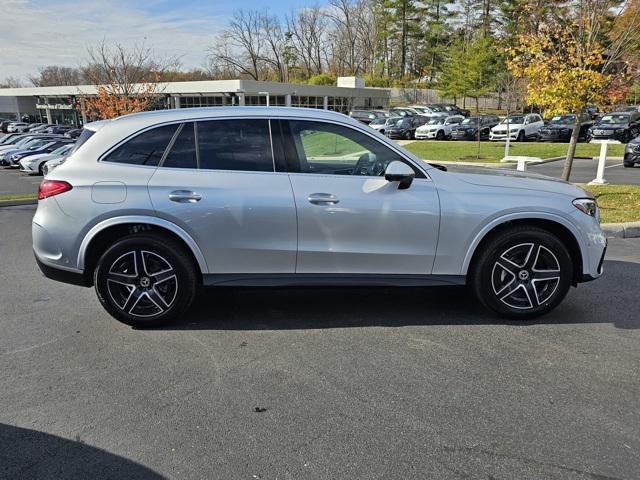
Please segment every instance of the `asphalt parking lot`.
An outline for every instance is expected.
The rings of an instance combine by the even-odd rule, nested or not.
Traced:
[[[0,270],[3,275],[0,309],[0,478],[64,479],[68,478],[373,479],[384,478],[633,479],[640,470],[640,299],[637,292],[640,275],[640,240],[612,239],[602,279],[572,290],[563,305],[536,322],[514,323],[498,320],[483,312],[463,288],[417,289],[212,289],[175,328],[136,330],[115,322],[100,307],[92,290],[47,281],[37,270],[30,248],[30,224],[34,206],[0,208]]]
[[[624,168],[622,160],[618,159],[608,159],[606,163],[604,176],[607,181],[612,184],[632,184],[636,185],[640,184],[640,168]],[[575,183],[588,183],[596,177],[598,160],[590,159],[575,159],[572,169],[571,177],[571,181]],[[556,161],[538,165],[530,165],[529,170],[533,172],[558,178],[560,179],[564,165],[564,161]]]

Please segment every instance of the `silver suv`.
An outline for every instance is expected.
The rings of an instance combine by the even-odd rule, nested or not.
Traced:
[[[135,326],[153,325],[178,318],[189,308],[200,286],[356,285],[383,286],[469,285],[484,306],[501,315],[522,319],[546,313],[559,304],[571,286],[601,276],[606,240],[600,228],[598,207],[590,194],[571,184],[543,177],[502,170],[448,171],[443,167],[427,164],[365,125],[338,113],[295,108],[241,107],[235,108],[187,109],[142,113],[87,125],[67,161],[46,177],[39,189],[39,203],[33,222],[33,246],[38,264],[46,276],[71,283],[94,287],[103,306],[115,318]]]

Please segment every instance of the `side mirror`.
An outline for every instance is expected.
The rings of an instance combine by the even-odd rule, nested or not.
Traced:
[[[404,163],[396,160],[389,163],[385,171],[385,179],[390,182],[399,182],[398,189],[408,189],[412,183],[415,176],[415,172],[411,167]]]

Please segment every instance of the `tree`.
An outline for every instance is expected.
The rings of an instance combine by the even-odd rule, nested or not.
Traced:
[[[614,9],[620,2],[597,0],[582,0],[569,5],[566,16],[548,18],[544,24],[540,24],[535,34],[519,35],[516,46],[510,50],[509,68],[514,75],[527,81],[527,97],[530,103],[535,104],[544,109],[545,116],[570,113],[576,113],[575,121],[562,176],[564,180],[569,180],[580,129],[580,113],[589,105],[602,104],[614,77],[611,73],[624,74],[624,66],[619,63],[629,37],[626,31],[607,36],[607,28],[614,24],[621,12]]]
[[[24,86],[24,84],[21,79],[16,77],[11,76],[7,76],[3,81],[0,81],[0,88],[19,88]]]
[[[128,48],[120,44],[109,45],[104,41],[88,50],[89,61],[82,69],[84,75],[97,90],[97,97],[80,97],[89,116],[105,119],[147,110],[156,102],[158,94],[162,92],[162,85],[158,83],[161,76],[168,70],[177,66],[177,60],[173,58],[158,59],[150,48],[140,45]]]
[[[452,49],[451,56],[443,72],[439,86],[439,90],[442,95],[450,98],[469,97],[475,100],[477,114],[479,117],[479,98],[493,91],[496,85],[496,73],[500,64],[500,60],[490,38],[478,35],[467,45],[462,41],[457,43]],[[477,156],[479,158],[480,140],[480,126],[478,117],[478,128],[477,137],[478,141]]]
[[[36,75],[29,75],[29,80],[35,87],[54,86],[72,86],[87,83],[82,71],[78,68],[53,65],[42,67]]]

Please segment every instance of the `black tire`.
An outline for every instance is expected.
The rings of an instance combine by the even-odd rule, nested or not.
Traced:
[[[440,140],[441,141],[445,139],[445,134],[443,130],[439,130],[436,135],[436,140]]]
[[[624,168],[632,168],[634,167],[634,163],[623,163]]]
[[[518,134],[516,141],[519,142],[524,142],[525,140],[525,134],[523,130],[521,130]]]
[[[573,262],[568,250],[561,240],[553,234],[541,228],[530,226],[519,226],[502,231],[482,244],[471,266],[468,283],[481,303],[488,309],[504,317],[522,320],[544,315],[556,307],[566,295],[572,283],[573,277]]]
[[[41,162],[38,168],[38,175],[43,176],[44,174],[44,164],[47,162]]]
[[[136,327],[147,327],[163,325],[175,320],[185,313],[192,303],[199,288],[197,267],[181,244],[169,238],[153,234],[134,234],[119,239],[101,255],[94,272],[94,284],[98,298],[103,306],[111,316],[124,323]]]

